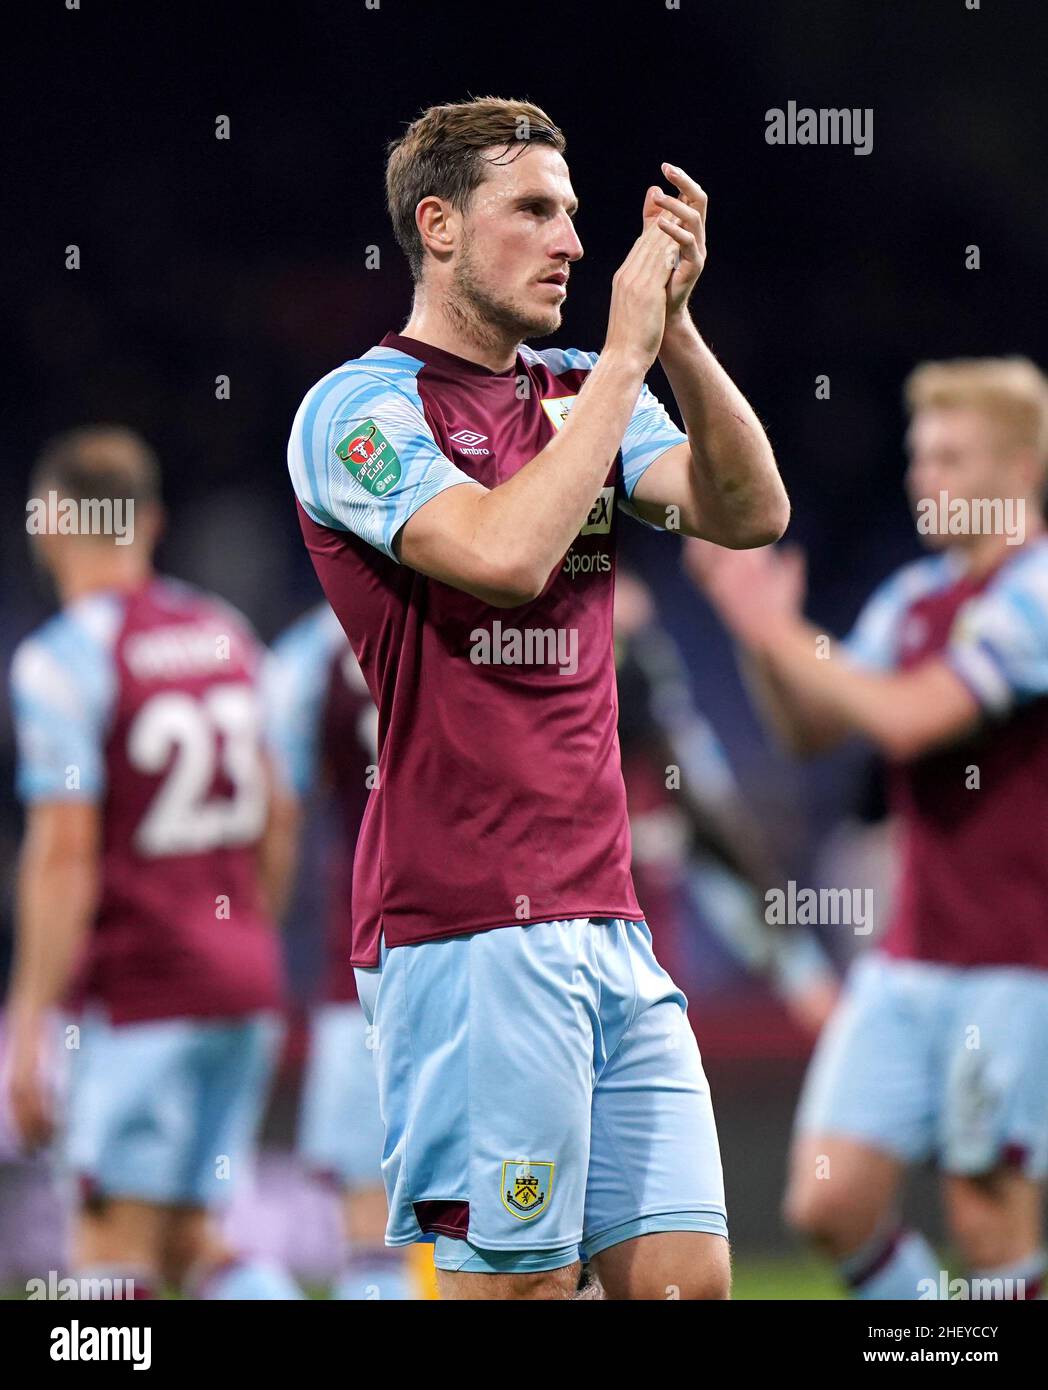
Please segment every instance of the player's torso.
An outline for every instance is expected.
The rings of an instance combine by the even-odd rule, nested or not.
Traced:
[[[903,819],[907,849],[895,916],[884,943],[894,953],[962,964],[1028,964],[1048,967],[1048,856],[1044,851],[1044,826],[1048,817],[1048,701],[1041,699],[1018,707],[1003,721],[986,720],[974,736],[891,770],[892,802]],[[898,639],[897,669],[910,670],[944,653],[964,605],[984,592],[993,575],[977,579],[964,577],[914,601],[901,621]]]
[[[267,818],[267,793],[256,643],[238,616],[221,604],[180,584],[156,581],[129,596],[113,647],[114,705],[105,744],[106,792],[103,810],[103,875],[88,989],[103,996],[123,1015],[238,1012],[276,1001],[278,973],[275,940],[261,901],[257,851]]]
[[[639,916],[629,874],[629,838],[617,745],[612,630],[617,481],[622,469],[616,457],[575,540],[535,600],[506,610],[399,566],[358,537],[302,522],[330,603],[349,635],[379,709],[379,785],[367,808],[358,847],[354,881],[359,963],[373,956],[382,922],[390,943],[515,921],[579,914]],[[430,351],[410,383],[438,448],[464,473],[489,489],[505,482],[540,453],[562,425],[586,379],[586,369],[552,371],[534,354],[521,354],[511,372],[487,373]],[[359,427],[353,438],[336,441],[336,453],[360,459]],[[385,363],[391,350],[384,345],[375,361]]]

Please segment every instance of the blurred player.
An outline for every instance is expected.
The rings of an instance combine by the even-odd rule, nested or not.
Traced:
[[[659,622],[651,591],[639,576],[619,566],[616,576],[614,623],[619,718],[618,730],[632,841],[632,874],[660,962],[676,980],[687,979],[687,936],[698,926],[710,932],[744,968],[764,978],[801,1029],[816,1034],[825,1021],[838,992],[835,972],[808,928],[769,926],[764,917],[764,891],[778,878],[761,829],[746,804],[716,732],[696,706],[689,674],[671,634]]]
[[[725,1297],[729,1281],[722,1174],[708,1089],[681,993],[655,960],[630,877],[628,825],[617,743],[611,616],[617,503],[652,523],[732,545],[764,544],[782,533],[789,510],[771,451],[754,413],[700,338],[686,306],[704,263],[706,194],[683,170],[662,166],[677,195],[651,187],[638,210],[642,232],[614,279],[604,352],[522,347],[559,328],[570,268],[582,256],[562,134],[536,106],[487,98],[427,110],[395,145],[386,170],[390,212],[415,280],[415,302],[405,330],[330,373],[306,394],[292,428],[288,454],[304,535],[324,590],[351,642],[379,711],[379,770],[358,840],[354,877],[354,956],[363,1005],[376,1022],[391,1245],[434,1233],[442,1296],[458,1298],[572,1298],[583,1254],[611,1297]],[[682,434],[643,382],[659,355],[688,429]]]
[[[381,1174],[383,1136],[371,1035],[357,997],[351,954],[353,850],[377,763],[377,714],[357,661],[335,616],[325,602],[297,621],[273,645],[266,682],[270,744],[280,755],[284,785],[298,801],[298,815],[323,784],[330,795],[324,810],[334,809],[334,824],[327,824],[326,846],[331,862],[326,888],[329,907],[324,1000],[313,1012],[300,1124],[300,1150],[310,1169],[337,1182],[343,1195],[348,1258],[332,1295],[337,1299],[406,1299],[414,1296],[403,1253],[385,1248],[386,1203]]]
[[[166,1282],[201,1298],[297,1298],[295,1285],[269,1261],[236,1258],[208,1220],[245,1170],[279,1039],[280,971],[278,942],[263,897],[268,772],[263,755],[259,645],[241,615],[211,596],[154,575],[151,556],[161,525],[158,466],[150,448],[128,429],[92,426],[59,437],[44,452],[32,476],[32,499],[51,499],[70,516],[132,505],[132,526],[121,539],[62,526],[35,537],[36,554],[56,584],[62,610],[19,646],[10,677],[18,750],[18,790],[28,808],[19,871],[16,954],[8,1005],[11,1101],[16,1124],[29,1145],[45,1143],[53,1128],[52,1103],[45,1080],[51,1012],[72,998],[86,1010],[66,1035],[69,1090],[65,1158],[82,1183],[73,1262],[80,1279],[131,1278],[137,1297],[150,1297]]]
[[[787,1207],[789,1219],[828,1250],[858,1297],[916,1299],[939,1286],[939,1259],[920,1234],[900,1230],[894,1207],[906,1166],[932,1156],[939,1162],[949,1234],[973,1273],[994,1296],[1038,1297],[1045,1273],[1041,1204],[1048,1163],[1048,853],[1048,544],[1042,520],[1048,453],[1048,383],[1024,358],[924,364],[909,379],[908,489],[920,530],[937,553],[900,569],[869,600],[839,657],[825,660],[825,637],[802,617],[803,587],[798,557],[774,553],[734,558],[696,545],[691,558],[713,602],[745,650],[758,701],[792,748],[812,753],[855,733],[871,740],[892,763],[893,801],[902,833],[903,858],[894,914],[884,942],[853,968],[847,994],[818,1047],[801,1102]]]

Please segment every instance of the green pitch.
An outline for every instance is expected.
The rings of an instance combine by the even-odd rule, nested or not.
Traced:
[[[845,1296],[830,1264],[799,1255],[782,1257],[743,1255],[733,1260],[733,1300],[771,1300],[778,1301],[801,1300],[838,1300]]]

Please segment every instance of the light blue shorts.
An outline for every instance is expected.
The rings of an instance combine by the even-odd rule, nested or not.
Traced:
[[[646,923],[582,918],[507,927],[385,951],[379,970],[356,971],[362,1005],[375,1022],[380,1102],[385,1129],[383,1173],[390,1210],[387,1244],[402,1245],[436,1234],[436,1262],[441,1269],[514,1272],[557,1268],[649,1231],[692,1230],[727,1236],[722,1173],[711,1100],[683,995],[655,959]]]
[[[847,1134],[912,1162],[934,1157],[944,1171],[973,1177],[1008,1163],[1035,1179],[1048,1173],[1048,971],[1016,967],[965,968],[892,958],[874,950],[852,967],[843,998],[818,1043],[801,1098],[796,1127],[807,1134]]]
[[[80,1023],[80,1047],[68,1052],[68,1093],[65,1159],[85,1184],[87,1195],[131,1198],[158,1204],[177,1204],[212,1208],[224,1205],[249,1164],[281,1035],[281,1023],[268,1012],[236,1020],[175,1019],[114,1025],[99,1013],[86,1016]]]
[[[298,1145],[303,1162],[318,1173],[334,1177],[345,1188],[380,1187],[383,1136],[374,1053],[369,1045],[370,1031],[362,1009],[356,1002],[324,1004],[314,1011],[311,1023],[309,1057],[304,1081]]]

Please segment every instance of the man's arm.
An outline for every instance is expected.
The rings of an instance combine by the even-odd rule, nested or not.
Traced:
[[[268,772],[269,790],[266,825],[259,845],[258,860],[259,874],[263,898],[268,913],[277,924],[282,921],[287,909],[297,869],[302,821],[302,813],[300,800],[285,784],[270,763]]]
[[[507,481],[490,490],[478,485],[449,488],[420,507],[400,529],[399,557],[406,565],[500,607],[512,607],[536,598],[583,526],[620,446],[648,370],[662,340],[665,317],[665,288],[674,260],[673,242],[656,224],[649,224],[614,277],[606,343],[565,423],[545,448]]]
[[[680,531],[732,549],[760,547],[778,540],[788,526],[790,505],[768,439],[751,407],[715,358],[686,311],[680,321],[668,326],[659,355],[685,424],[689,443],[675,446],[658,457],[639,478],[631,503],[642,519],[665,527],[669,507],[675,508]]]
[[[944,660],[935,658],[907,671],[867,671],[854,664],[827,635],[802,617],[803,569],[797,552],[766,549],[739,556],[693,541],[686,552],[688,568],[745,652],[743,669],[752,682],[758,707],[775,733],[794,752],[818,752],[851,735],[863,736],[889,758],[906,761],[972,733],[981,720],[981,705],[967,685]]]
[[[51,1010],[63,1000],[72,982],[96,906],[100,875],[101,814],[98,804],[90,801],[36,802],[29,807],[18,870],[14,963],[7,1007],[10,1047],[11,1101],[16,1124],[28,1144],[45,1142],[51,1127],[48,1099],[42,1083],[42,1057],[46,1022]]]
[[[791,509],[768,439],[752,408],[705,344],[689,312],[688,301],[705,264],[707,195],[683,170],[664,163],[663,170],[678,189],[677,197],[665,194],[655,187],[649,188],[644,211],[645,221],[653,220],[678,242],[679,262],[667,288],[667,316],[659,357],[684,421],[688,442],[666,451],[647,468],[633,491],[632,506],[643,519],[665,526],[669,507],[674,508],[681,532],[731,548],[759,547],[777,541],[786,529]]]
[[[973,733],[981,721],[981,706],[967,686],[943,659],[929,659],[910,671],[885,673],[863,671],[840,654],[820,655],[826,637],[800,619],[765,634],[758,647],[756,659],[770,675],[774,689],[785,692],[786,708],[800,712],[806,732],[814,731],[817,745],[820,727],[841,735],[854,734],[864,737],[890,759],[907,762]]]
[[[740,647],[737,654],[744,683],[754,705],[763,721],[784,749],[798,757],[810,757],[833,748],[845,740],[850,732],[845,723],[829,709],[791,689],[787,683],[780,679],[762,654]]]

